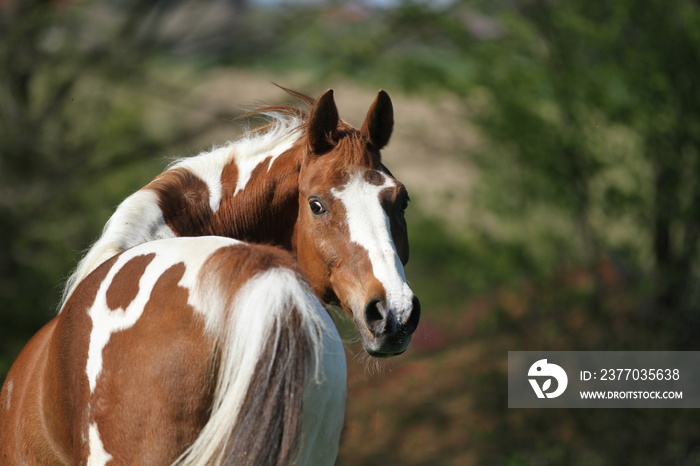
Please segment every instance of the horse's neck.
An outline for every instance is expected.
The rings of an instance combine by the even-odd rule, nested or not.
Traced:
[[[64,293],[63,305],[78,283],[100,264],[116,254],[142,243],[171,237],[212,235],[230,237],[250,242],[275,244],[290,250],[292,232],[297,215],[299,162],[298,149],[288,147],[277,154],[259,156],[257,161],[250,157],[246,159],[247,165],[232,158],[219,164],[199,165],[189,162],[178,164],[163,173],[145,187],[123,201],[106,224],[101,236],[81,260],[72,276],[68,279]],[[210,153],[212,160],[232,149],[222,148]]]
[[[289,249],[293,226],[297,215],[299,163],[297,155],[293,149],[274,156],[262,156],[251,162],[247,159],[249,165],[233,159],[216,170],[197,170],[186,165],[177,165],[163,173],[152,182],[122,203],[110,221],[103,235],[104,240],[117,244],[120,251],[144,242],[175,236],[199,236],[210,235],[230,237],[250,242],[275,244]]]

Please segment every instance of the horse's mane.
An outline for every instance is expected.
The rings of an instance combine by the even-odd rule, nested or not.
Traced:
[[[313,105],[314,99],[298,92],[278,86],[299,100],[301,105],[262,105],[237,118],[247,123],[251,121],[263,119],[262,124],[246,131],[242,136],[219,147],[191,156],[174,159],[162,173],[177,168],[181,168],[204,173],[214,173],[234,158],[241,159],[252,158],[261,153],[270,151],[281,145],[289,145],[304,135],[308,118],[308,108]],[[144,187],[124,200],[107,222],[99,238],[87,249],[76,267],[66,280],[59,308],[59,313],[77,286],[85,277],[102,263],[117,254],[138,244],[167,237],[167,227],[162,218],[158,219],[159,209],[154,193]]]
[[[237,118],[239,120],[247,120],[257,117],[262,117],[268,121],[268,123],[257,127],[247,132],[243,137],[249,137],[258,133],[263,133],[269,131],[274,128],[275,122],[281,118],[289,120],[296,120],[301,121],[298,130],[305,129],[309,114],[308,110],[312,107],[315,101],[313,98],[301,93],[275,84],[279,88],[291,95],[298,100],[300,105],[261,105],[256,108],[249,111]]]

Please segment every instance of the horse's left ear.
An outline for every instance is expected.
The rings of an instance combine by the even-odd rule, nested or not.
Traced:
[[[381,89],[369,110],[365,121],[361,129],[362,133],[369,138],[374,147],[378,150],[382,149],[388,142],[393,131],[394,121],[393,105],[389,96],[384,90]]]

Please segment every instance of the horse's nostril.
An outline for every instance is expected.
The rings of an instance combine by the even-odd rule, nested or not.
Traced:
[[[386,326],[385,316],[382,312],[380,305],[381,301],[378,299],[372,299],[367,305],[365,309],[365,316],[366,322],[371,332],[375,335],[379,335],[385,332]]]
[[[414,296],[412,302],[412,308],[411,313],[406,323],[404,328],[406,333],[410,335],[415,331],[418,325],[420,320],[421,308],[420,302],[418,298]]]
[[[412,297],[412,304],[411,308],[404,311],[410,311],[410,314],[402,319],[403,323],[392,313],[392,310],[387,310],[384,302],[380,299],[373,299],[369,301],[365,308],[365,321],[370,332],[376,337],[402,337],[412,335],[417,327],[420,319],[421,307],[418,297]]]

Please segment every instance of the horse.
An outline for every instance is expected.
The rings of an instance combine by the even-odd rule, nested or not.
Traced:
[[[339,307],[355,322],[365,353],[380,359],[405,352],[420,319],[420,303],[409,286],[403,269],[410,256],[405,216],[409,201],[407,190],[382,163],[380,151],[388,144],[394,124],[392,100],[380,90],[359,130],[340,119],[331,89],[315,99],[288,90],[311,109],[293,106],[269,106],[251,112],[269,119],[267,124],[233,142],[192,157],[177,160],[145,187],[123,200],[67,282],[59,314],[33,337],[10,369],[0,395],[0,459],[14,463],[96,464],[140,462],[150,464],[333,464],[338,449],[345,399],[345,359],[338,334],[322,304]]]

